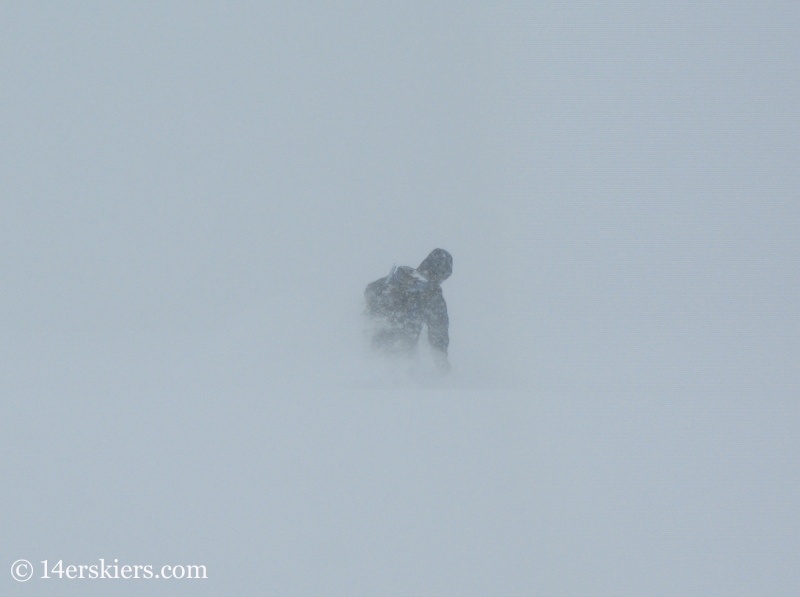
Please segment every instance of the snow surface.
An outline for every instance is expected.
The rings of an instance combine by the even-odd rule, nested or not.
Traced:
[[[48,595],[794,595],[800,583],[800,267],[798,10],[788,4],[739,3],[735,6],[535,5],[336,4],[26,4],[0,9],[0,125],[0,410],[0,564],[26,557],[37,569],[25,586],[3,576],[3,594]],[[451,320],[450,376],[437,377],[424,344],[416,369],[369,354],[362,331],[363,288],[398,264],[416,266],[436,246],[452,252],[455,272],[443,285]],[[39,561],[94,565],[101,558],[132,564],[204,564],[207,581],[41,580]]]

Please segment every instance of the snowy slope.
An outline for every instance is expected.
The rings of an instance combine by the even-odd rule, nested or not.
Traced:
[[[1,9],[0,66],[9,91],[0,97],[0,256],[0,474],[3,478],[0,563],[28,559],[37,573],[24,585],[2,577],[3,594],[50,595],[793,595],[798,585],[800,425],[800,211],[797,204],[797,10],[745,2],[733,8],[510,6],[353,5],[123,4]],[[415,266],[436,246],[454,255],[454,275],[443,284],[451,321],[450,376],[429,377],[424,346],[420,376],[368,353],[362,333],[363,288],[398,264]],[[41,580],[41,561],[94,565],[102,558],[132,564],[206,565],[208,580]]]

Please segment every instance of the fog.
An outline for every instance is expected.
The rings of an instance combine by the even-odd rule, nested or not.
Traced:
[[[34,577],[22,584],[3,576],[4,593],[26,595],[793,595],[800,584],[800,406],[800,77],[799,11],[790,3],[685,4],[445,3],[35,3],[0,8],[0,385],[1,563],[30,560]],[[397,265],[416,266],[436,246],[454,255],[454,274],[442,285],[450,317],[449,376],[419,375],[370,353],[363,332],[363,288]],[[121,565],[206,565],[208,579],[42,579],[42,564],[93,565],[101,559]],[[432,372],[423,334],[421,368]]]

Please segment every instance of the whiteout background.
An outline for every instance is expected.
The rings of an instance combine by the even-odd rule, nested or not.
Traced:
[[[307,3],[33,3],[5,4],[0,13],[0,358],[2,502],[0,563],[22,558],[89,565],[101,557],[131,564],[206,564],[209,581],[0,581],[9,595],[122,595],[791,595],[800,584],[800,439],[800,263],[800,47],[794,3],[621,4]],[[451,316],[451,377],[424,385],[405,379],[364,355],[359,325],[363,287],[397,264],[416,265],[437,245],[454,254],[454,275],[443,285]]]

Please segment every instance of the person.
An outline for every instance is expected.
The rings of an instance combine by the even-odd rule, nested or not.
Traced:
[[[446,303],[440,286],[452,273],[452,256],[445,250],[438,248],[432,251],[416,269],[407,266],[393,267],[389,275],[369,284],[365,289],[366,314],[372,323],[372,348],[387,355],[415,356],[418,346],[418,341],[423,325],[427,325],[429,342],[435,362],[439,370],[446,373],[450,368],[447,356],[449,341],[449,321]]]

